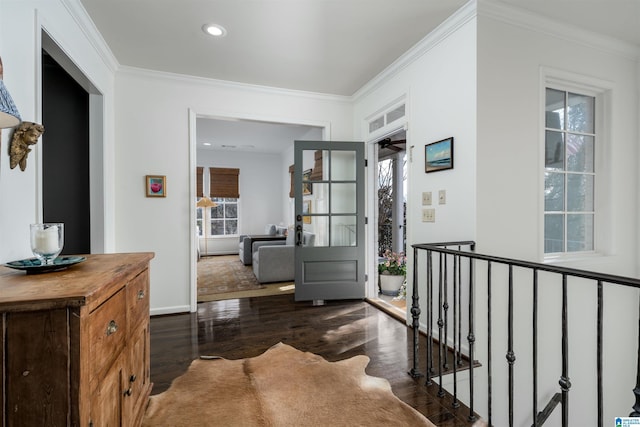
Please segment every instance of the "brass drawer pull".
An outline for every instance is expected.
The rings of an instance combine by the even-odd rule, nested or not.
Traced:
[[[137,378],[135,374],[132,374],[129,379],[130,381],[131,382],[135,382]]]
[[[145,291],[143,290],[139,290],[137,294],[137,295],[138,300],[140,300],[144,298],[145,296]]]
[[[106,335],[109,336],[113,334],[118,331],[118,326],[115,320],[111,320],[108,325],[106,331]]]
[[[125,396],[131,396],[132,394],[132,389],[130,388],[128,388],[124,393]]]

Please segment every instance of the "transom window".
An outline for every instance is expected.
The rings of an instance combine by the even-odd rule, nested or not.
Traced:
[[[596,176],[595,165],[596,131],[595,127],[596,97],[553,88],[546,88],[545,105],[545,178],[544,201],[544,254],[550,254],[594,251],[595,201]]]

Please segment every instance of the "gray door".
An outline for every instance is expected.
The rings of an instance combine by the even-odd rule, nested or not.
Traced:
[[[295,141],[294,161],[295,225],[295,301],[346,299],[360,299],[365,297],[365,234],[364,199],[365,177],[364,142]]]

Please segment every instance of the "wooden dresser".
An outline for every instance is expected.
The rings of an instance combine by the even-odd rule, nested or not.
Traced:
[[[151,390],[149,362],[149,263],[154,253],[87,255],[85,261],[62,271],[32,275],[0,265],[0,346],[2,353],[2,369],[0,373],[0,426],[69,426],[96,427],[140,425]]]

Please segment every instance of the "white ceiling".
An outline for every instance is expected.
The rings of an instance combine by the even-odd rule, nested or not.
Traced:
[[[350,96],[424,37],[464,4],[465,0],[80,0],[121,65],[259,85]],[[495,3],[504,3],[629,42],[640,46],[640,0],[491,0]],[[216,23],[225,27],[229,33],[223,39],[213,39],[200,29],[205,23]]]
[[[240,121],[205,118],[197,118],[196,123],[196,131],[197,149],[224,151],[271,153],[281,153],[291,146],[295,140],[322,140],[322,129],[302,125],[273,123],[244,120]]]
[[[350,96],[438,26],[444,20],[465,4],[467,0],[108,0],[80,0],[120,64],[127,66],[258,85],[330,94]],[[489,0],[495,3],[504,3],[574,26],[600,33],[640,47],[640,0]],[[229,31],[225,38],[213,39],[200,29],[205,23],[218,23]],[[230,135],[223,137],[210,134],[207,138],[239,147],[245,145],[240,134],[233,142]],[[277,136],[271,143],[266,136],[269,132],[261,128],[263,144],[276,144],[283,136]],[[243,123],[220,123],[220,127],[240,129]],[[283,128],[284,136],[289,137],[292,129]]]

